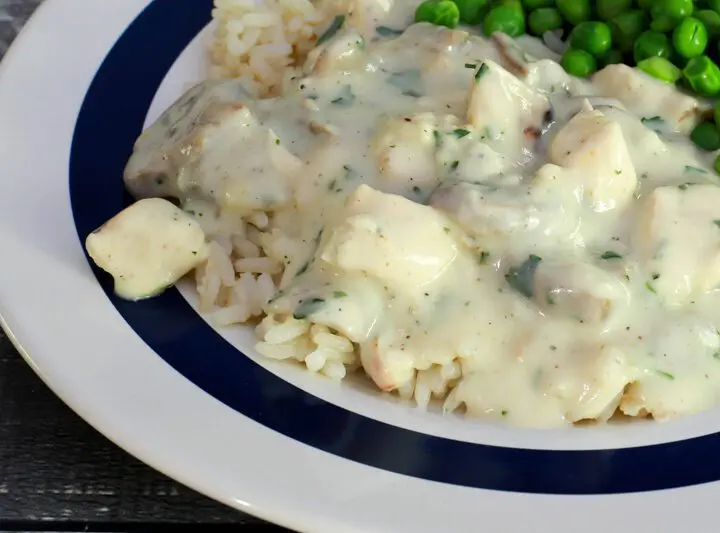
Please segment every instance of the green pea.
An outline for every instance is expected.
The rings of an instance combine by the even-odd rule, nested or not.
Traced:
[[[645,10],[649,10],[652,6],[654,0],[637,0],[638,7]]]
[[[702,10],[694,12],[694,17],[701,21],[706,28],[709,38],[714,40],[720,36],[720,13],[709,9]]]
[[[549,7],[553,7],[555,4],[555,0],[522,0],[522,4],[525,9],[529,11],[540,8]]]
[[[694,91],[704,96],[713,96],[720,92],[720,69],[708,56],[703,55],[690,59],[683,71],[683,75]]]
[[[637,67],[642,71],[662,81],[673,84],[677,82],[682,77],[682,71],[667,59],[656,56],[652,56],[637,63]]]
[[[597,58],[598,64],[601,68],[611,64],[620,64],[624,62],[624,56],[623,52],[617,49],[612,49]]]
[[[457,5],[459,13],[460,21],[466,24],[473,25],[479,24],[482,20],[487,10],[489,4],[489,0],[451,0]]]
[[[627,52],[631,51],[635,41],[642,32],[646,30],[649,24],[648,18],[645,11],[639,10],[631,10],[613,17],[609,23],[611,30],[614,45],[621,49],[622,51]]]
[[[426,0],[417,7],[415,14],[415,22],[426,22],[441,26],[445,26],[449,28],[454,28],[458,25],[460,17],[458,6],[451,0]]]
[[[650,29],[656,32],[663,33],[669,32],[673,29],[674,25],[673,20],[666,17],[661,18],[652,19],[650,25]]]
[[[598,56],[606,52],[611,48],[612,42],[611,30],[607,24],[600,22],[582,22],[573,29],[570,35],[570,43],[573,48],[585,51],[595,56]]]
[[[545,8],[539,8],[531,11],[528,17],[528,26],[531,34],[538,36],[542,36],[546,31],[553,31],[562,27],[563,25],[563,20],[558,10],[554,8],[547,7]]]
[[[597,69],[597,63],[595,57],[586,51],[572,48],[569,48],[562,56],[561,64],[567,73],[579,77],[587,77],[594,73]]]
[[[708,42],[708,34],[706,29],[702,22],[693,17],[687,17],[680,22],[673,31],[673,43],[676,51],[684,57],[689,58],[695,57],[700,55],[704,52]]]
[[[609,20],[630,10],[632,6],[632,0],[597,0],[596,5],[596,11],[599,18],[603,20]]]
[[[488,12],[483,21],[483,30],[485,35],[489,36],[496,32],[501,32],[513,37],[519,36],[525,34],[525,18],[523,12],[516,9],[508,5],[500,5],[493,8]]]
[[[720,124],[720,103],[719,101],[716,105],[715,103],[714,112],[714,119],[716,124]]]
[[[495,7],[502,5],[505,6],[510,7],[524,13],[523,3],[519,0],[495,0],[492,2]]]
[[[720,0],[707,0],[706,2],[708,9],[710,9],[716,12],[720,13]]]
[[[709,121],[705,121],[697,125],[690,134],[690,138],[697,147],[706,151],[714,151],[720,149],[720,131],[715,124]]]
[[[661,33],[649,30],[640,35],[635,42],[633,49],[634,62],[638,63],[644,59],[655,56],[667,58],[670,58],[672,50],[670,42],[667,36]]]
[[[570,24],[575,25],[590,19],[591,13],[591,9],[590,0],[556,0],[556,6],[560,11],[564,17]]]
[[[671,30],[684,18],[692,15],[694,9],[693,0],[653,0],[650,10],[653,21],[651,27],[653,30],[662,32]]]
[[[718,155],[715,160],[714,165],[714,169],[716,172],[716,173],[720,174],[720,155]]]

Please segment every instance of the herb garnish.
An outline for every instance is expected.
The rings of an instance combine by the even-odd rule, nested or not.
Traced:
[[[332,104],[344,107],[347,107],[353,104],[356,98],[354,94],[350,85],[344,85],[340,92],[339,96],[331,101]]]
[[[474,80],[477,82],[478,81],[486,74],[489,69],[489,67],[484,63],[482,63],[479,67],[474,76]]]
[[[391,28],[386,26],[378,26],[375,31],[379,35],[383,37],[393,37],[401,35],[405,31]]]
[[[538,265],[542,259],[535,255],[529,255],[528,259],[518,267],[510,268],[505,276],[506,280],[511,287],[525,296],[529,298],[533,298],[534,289],[533,285],[534,279],[534,274]]]
[[[311,298],[301,301],[293,314],[293,318],[298,319],[303,319],[312,314],[316,312],[325,304],[325,300],[318,298]]]
[[[343,25],[345,21],[345,15],[337,15],[331,22],[325,31],[321,35],[317,40],[316,45],[320,45],[322,44],[334,36]]]
[[[659,116],[654,116],[652,117],[645,117],[641,118],[641,122],[648,127],[652,128],[654,126],[661,126],[663,125],[665,121]]]

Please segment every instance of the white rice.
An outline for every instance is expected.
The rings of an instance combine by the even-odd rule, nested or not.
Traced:
[[[210,49],[211,77],[241,78],[248,88],[260,97],[280,94],[289,78],[297,75],[300,62],[314,45],[317,34],[323,30],[328,20],[322,9],[316,8],[309,0],[215,0],[214,19],[217,25]]]
[[[325,326],[287,316],[267,315],[264,308],[276,292],[294,273],[285,267],[304,248],[280,228],[292,226],[292,217],[282,220],[283,215],[259,212],[242,217],[229,212],[200,221],[211,241],[209,259],[195,273],[201,309],[217,326],[228,326],[256,321],[257,351],[263,356],[277,360],[291,360],[305,365],[309,371],[340,380],[361,366],[356,345],[348,339]],[[347,0],[239,0],[216,0],[213,14],[217,27],[210,49],[211,77],[240,78],[259,98],[281,94],[290,78],[298,75],[305,56],[314,46],[318,34],[324,30],[334,14],[347,8]],[[433,397],[445,397],[462,375],[459,363],[453,363],[417,370],[414,378],[397,391],[400,397],[426,407]],[[326,2],[329,8],[324,10],[319,2]],[[445,407],[455,409],[451,402]]]

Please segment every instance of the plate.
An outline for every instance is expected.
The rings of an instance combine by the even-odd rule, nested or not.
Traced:
[[[298,531],[317,533],[434,533],[447,530],[522,533],[533,531],[604,533],[611,529],[675,533],[681,530],[712,532],[720,489],[720,409],[668,423],[637,423],[554,430],[519,429],[420,410],[349,384],[340,385],[284,365],[260,360],[252,348],[253,332],[243,328],[216,330],[194,311],[192,290],[182,287],[143,303],[128,303],[114,297],[107,277],[90,266],[81,244],[87,234],[129,202],[122,183],[122,170],[140,130],[192,82],[202,79],[212,0],[46,0],[0,65],[0,248],[3,260],[0,281],[0,309],[3,325],[30,365],[67,404],[118,445],[160,471],[221,502]]]

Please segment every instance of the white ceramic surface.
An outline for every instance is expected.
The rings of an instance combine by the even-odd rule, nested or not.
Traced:
[[[720,461],[713,459],[720,437],[720,409],[665,424],[647,423],[553,431],[518,429],[424,412],[353,385],[338,385],[286,365],[261,361],[252,350],[252,332],[239,327],[219,333],[256,363],[250,376],[238,376],[238,388],[258,376],[278,376],[286,392],[299,388],[310,393],[304,430],[283,431],[288,421],[276,420],[265,428],[263,408],[275,401],[270,393],[251,397],[253,390],[224,403],[192,382],[199,369],[186,370],[151,349],[158,337],[141,337],[123,318],[127,310],[108,297],[85,258],[75,225],[94,196],[69,187],[69,168],[92,166],[94,154],[82,153],[71,163],[71,145],[90,146],[76,130],[79,113],[95,75],[114,44],[148,5],[164,14],[202,0],[46,0],[0,64],[0,310],[5,328],[33,368],[66,403],[117,444],[162,472],[222,502],[296,530],[312,533],[435,533],[439,531],[522,533],[534,531],[604,533],[610,530],[662,533],[716,531],[714,505],[720,494]],[[148,76],[163,79],[144,120],[151,120],[192,82],[202,77],[204,32],[192,40],[167,72],[157,72],[148,60]],[[314,440],[312,432],[326,427],[313,413],[333,413],[349,423],[346,433]],[[442,471],[441,454],[462,450],[453,467],[478,469],[477,475]],[[141,92],[135,84],[116,84],[113,90],[118,107]],[[518,450],[518,463],[497,463],[484,444],[510,449],[503,462]],[[372,428],[371,440],[360,438],[352,423],[361,419]],[[232,383],[232,375],[210,376],[208,390]],[[633,450],[644,470],[627,469],[627,450]],[[94,176],[118,190],[121,174]],[[155,53],[154,47],[140,42],[141,62]],[[172,28],[159,25],[154,39],[163,39]],[[113,73],[122,72],[123,61],[112,60]],[[637,486],[642,491],[622,494],[614,490]],[[400,428],[391,438],[383,438],[386,427]],[[569,451],[602,450],[574,458]],[[192,289],[182,287],[183,297],[193,302]],[[123,42],[132,50],[132,35],[126,34]],[[110,119],[104,126],[111,133],[117,125]],[[401,460],[416,453],[415,465]],[[668,489],[700,480],[708,483]],[[97,118],[103,108],[88,109]],[[210,356],[198,349],[198,361]],[[546,465],[565,465],[554,472]],[[671,446],[651,446],[681,440]]]

